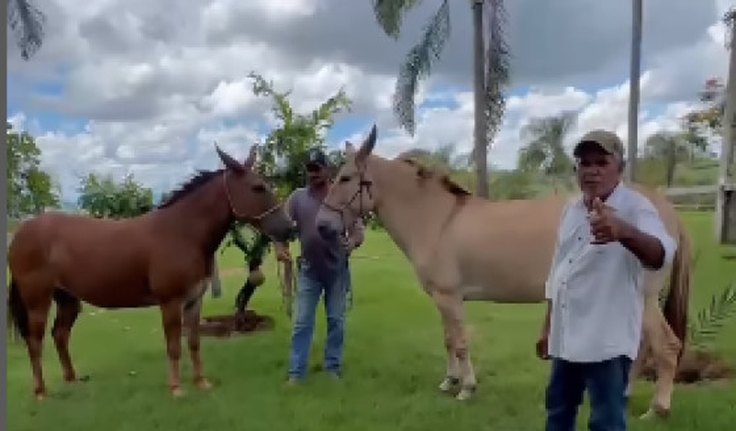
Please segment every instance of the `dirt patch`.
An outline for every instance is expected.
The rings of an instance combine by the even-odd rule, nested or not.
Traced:
[[[693,384],[708,381],[720,381],[733,378],[736,374],[733,368],[725,361],[711,353],[700,351],[695,351],[687,350],[680,361],[675,379],[675,383]],[[647,380],[653,381],[655,377],[655,373],[652,359],[648,358],[639,376]]]
[[[200,333],[204,336],[209,336],[219,338],[228,338],[232,336],[242,336],[273,329],[274,325],[274,320],[272,317],[258,314],[252,310],[248,310],[241,315],[234,314],[228,315],[217,315],[204,317],[200,323]]]

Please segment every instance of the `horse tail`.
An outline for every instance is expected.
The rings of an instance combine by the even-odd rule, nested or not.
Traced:
[[[10,328],[11,321],[14,324],[16,329],[25,340],[29,336],[29,320],[28,311],[20,295],[17,284],[11,275],[8,304],[8,323]]]
[[[665,301],[663,314],[666,320],[679,340],[682,344],[678,357],[678,363],[682,356],[686,342],[688,326],[688,313],[690,288],[692,280],[692,256],[691,241],[682,223],[678,217],[679,244],[673,259],[673,263],[670,278],[670,286],[668,295]]]

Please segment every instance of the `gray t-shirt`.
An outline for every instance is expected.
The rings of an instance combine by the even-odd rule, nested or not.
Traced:
[[[328,284],[332,282],[340,269],[344,269],[348,264],[349,251],[340,243],[338,238],[332,241],[325,240],[318,232],[315,221],[317,213],[321,205],[321,199],[306,188],[298,188],[290,195],[287,202],[286,210],[290,217],[295,221],[298,232],[301,249],[301,257],[305,264],[305,272],[316,280]],[[359,222],[351,233],[354,241],[359,244],[363,239],[363,225]]]

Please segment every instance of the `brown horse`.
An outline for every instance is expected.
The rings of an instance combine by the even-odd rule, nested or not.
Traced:
[[[211,275],[215,252],[234,220],[246,221],[279,242],[292,235],[292,224],[271,190],[252,168],[256,149],[254,145],[247,160],[241,163],[215,147],[226,168],[214,171],[202,171],[153,211],[134,218],[118,220],[101,219],[55,212],[48,212],[24,222],[15,234],[8,252],[8,260],[11,276],[9,308],[16,326],[26,343],[33,376],[33,391],[37,399],[44,399],[46,392],[41,363],[42,346],[47,318],[52,300],[58,305],[52,333],[65,380],[71,382],[77,379],[68,348],[70,333],[80,311],[82,301],[98,307],[111,309],[159,306],[161,311],[168,361],[168,382],[172,395],[181,396],[179,364],[181,353],[182,320],[186,327],[195,385],[203,390],[212,387],[204,375],[199,350],[199,326],[202,298]]]
[[[471,397],[476,385],[465,324],[463,301],[492,301],[500,303],[534,303],[544,301],[544,285],[550,268],[556,235],[563,207],[570,197],[556,196],[544,199],[492,202],[472,195],[447,177],[403,157],[391,161],[372,154],[376,139],[375,126],[358,152],[348,143],[346,158],[317,216],[318,230],[325,236],[336,235],[371,210],[381,219],[388,233],[410,261],[423,289],[433,300],[443,321],[447,354],[447,372],[439,387],[446,392],[459,387],[457,398],[461,400]],[[649,413],[668,414],[675,374],[686,333],[691,258],[688,236],[674,208],[663,195],[635,186],[654,204],[678,247],[670,275],[670,289],[663,315],[658,302],[659,293],[664,287],[668,268],[644,274],[645,308],[643,320],[642,352],[633,369],[634,374],[640,365],[642,354],[652,354],[657,370],[656,389]]]

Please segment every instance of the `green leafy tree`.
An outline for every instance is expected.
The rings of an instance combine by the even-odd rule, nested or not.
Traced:
[[[91,173],[86,177],[81,179],[79,189],[80,195],[78,199],[78,206],[94,217],[101,218],[110,218],[117,219],[134,217],[150,211],[153,207],[153,194],[150,188],[146,188],[136,182],[131,174],[127,175],[121,183],[116,183],[109,175],[101,178]]]
[[[509,50],[504,37],[505,13],[502,0],[472,0],[474,39],[475,142],[472,155],[476,171],[476,191],[479,196],[488,197],[487,148],[501,126],[505,107],[505,98],[503,91],[509,80]],[[419,80],[429,76],[435,61],[439,59],[450,33],[450,8],[448,0],[443,0],[427,24],[420,40],[410,50],[400,68],[393,98],[393,109],[401,125],[413,136],[415,130],[415,101]],[[420,4],[422,0],[372,0],[375,18],[385,33],[395,40],[399,37],[402,23],[405,15]],[[487,22],[489,45],[485,47],[484,32]]]
[[[49,208],[58,208],[60,203],[58,187],[54,184],[50,176],[40,168],[40,150],[37,146],[34,137],[27,132],[20,132],[14,131],[11,124],[7,123],[6,130],[7,142],[6,153],[8,166],[7,179],[7,214],[14,219],[29,215],[38,214]]]
[[[647,139],[645,149],[645,157],[663,164],[664,168],[664,176],[663,180],[667,187],[671,187],[674,181],[674,176],[677,163],[687,160],[690,154],[686,134],[678,132],[659,132],[652,135]]]
[[[535,197],[537,193],[534,186],[534,174],[530,172],[514,169],[516,170],[504,171],[497,170],[492,181],[491,194],[490,198],[495,201],[527,199]]]
[[[726,98],[725,87],[721,79],[713,78],[706,81],[704,88],[699,95],[699,99],[704,105],[703,107],[692,111],[685,115],[684,119],[684,124],[688,134],[688,142],[697,149],[704,151],[707,146],[707,142],[706,135],[710,134],[717,136],[721,136],[723,132],[722,121],[725,110],[725,102]]]
[[[289,102],[290,91],[281,92],[275,89],[272,82],[268,82],[260,74],[252,73],[248,76],[253,80],[252,91],[256,96],[271,97],[273,104],[272,110],[280,125],[270,132],[265,141],[259,148],[259,167],[264,175],[272,179],[281,197],[285,197],[298,187],[306,183],[303,168],[309,148],[319,148],[325,150],[325,134],[334,124],[334,117],[341,112],[350,110],[352,103],[342,88],[311,112],[304,114],[296,113]],[[328,153],[334,161],[340,161],[343,156],[338,150]]]
[[[44,36],[44,29],[46,22],[45,14],[32,4],[31,0],[7,0],[8,26],[14,33],[17,45],[21,52],[21,57],[25,60],[29,60],[40,48],[43,42]]]
[[[273,83],[268,81],[259,74],[253,72],[248,75],[252,82],[252,90],[255,95],[270,98],[273,104],[272,110],[279,123],[267,136],[264,143],[259,146],[258,168],[262,175],[270,180],[280,199],[284,199],[292,192],[305,184],[306,180],[303,169],[308,150],[312,148],[319,148],[325,151],[335,166],[339,166],[343,163],[345,155],[340,150],[329,151],[325,150],[325,134],[334,124],[334,117],[339,113],[350,110],[352,103],[342,88],[315,109],[307,113],[299,113],[294,110],[289,100],[291,91],[280,91],[274,88]],[[238,313],[244,312],[251,295],[262,277],[260,270],[264,255],[269,249],[270,240],[267,236],[259,234],[239,223],[234,223],[224,244],[223,251],[233,245],[242,251],[250,273],[246,281],[236,298],[236,308]]]

